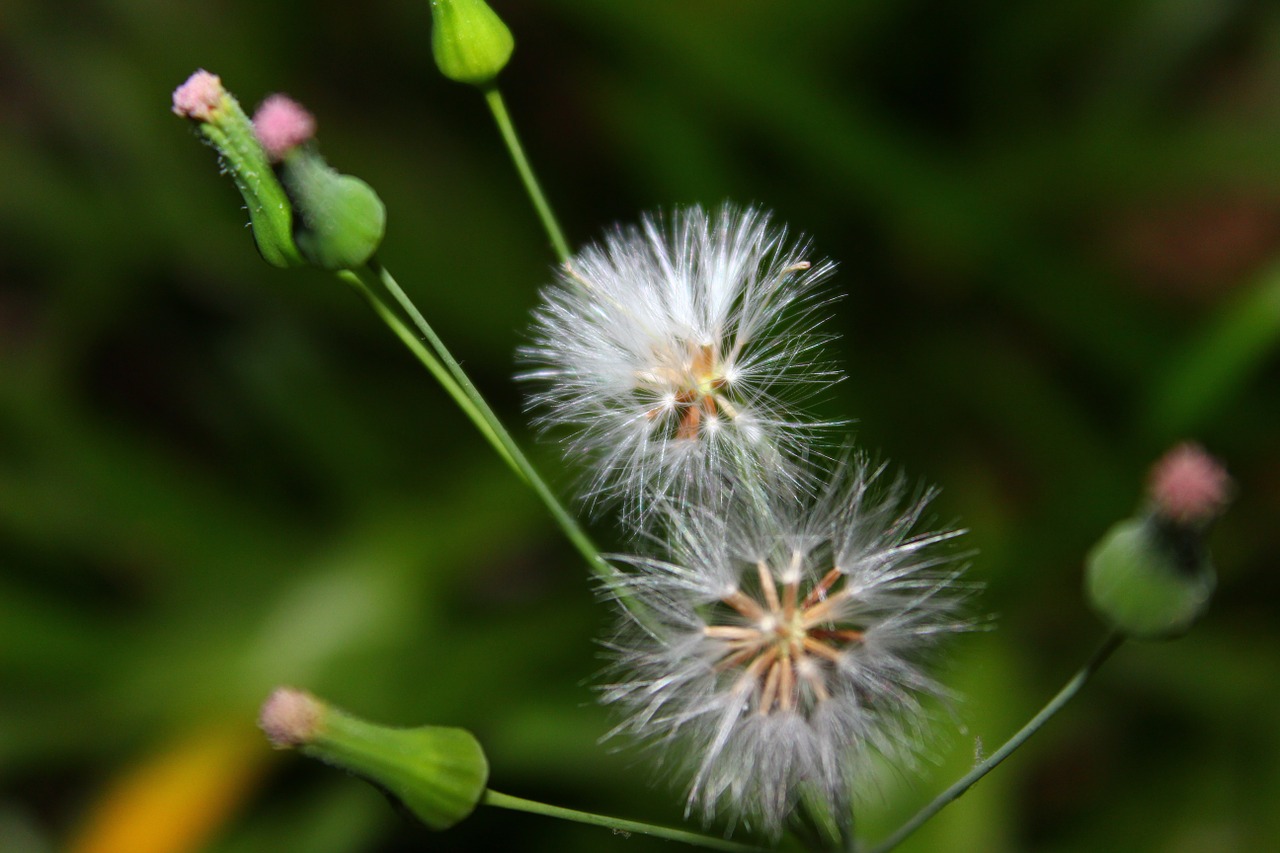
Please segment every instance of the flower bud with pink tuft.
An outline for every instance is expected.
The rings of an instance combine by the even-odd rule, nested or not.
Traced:
[[[488,776],[488,762],[476,738],[463,729],[432,726],[397,728],[368,722],[335,708],[308,693],[292,688],[277,688],[263,704],[259,724],[275,748],[296,748],[306,755],[357,774],[397,798],[410,811],[432,829],[446,829],[467,817],[478,805],[484,793]]]
[[[355,269],[368,263],[379,246],[385,231],[385,208],[375,191],[361,179],[339,173],[330,167],[315,146],[316,123],[312,115],[295,101],[280,93],[267,98],[255,113],[253,122],[257,137],[279,176],[296,214],[293,236],[302,257],[312,265],[328,270]]]
[[[1223,466],[1199,447],[1190,443],[1173,448],[1153,467],[1148,480],[1148,505],[1136,516],[1115,524],[1089,553],[1086,564],[1086,593],[1093,608],[1104,621],[1126,636],[1141,639],[1165,639],[1183,635],[1206,611],[1216,585],[1216,575],[1205,540],[1209,528],[1224,510],[1230,498],[1231,484]]]
[[[304,262],[293,239],[293,209],[254,133],[253,126],[234,97],[224,89],[219,77],[202,69],[197,71],[173,93],[172,112],[196,123],[204,139],[217,150],[224,169],[231,175],[246,204],[256,245],[263,259],[277,267],[297,266]]]

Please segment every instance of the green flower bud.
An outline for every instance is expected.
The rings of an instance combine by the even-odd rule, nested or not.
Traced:
[[[367,263],[380,245],[385,229],[385,208],[375,191],[364,181],[353,176],[340,174],[331,168],[314,149],[308,147],[297,150],[286,157],[280,168],[280,176],[298,214],[293,237],[302,256],[314,265],[327,270],[355,269]]]
[[[485,791],[488,774],[487,760],[476,738],[463,729],[428,726],[413,728],[393,728],[367,722],[331,707],[307,693],[289,688],[278,688],[261,709],[260,725],[277,748],[298,747],[304,754],[355,773],[393,795],[432,830],[444,830],[463,820],[475,809]]]
[[[1115,525],[1090,552],[1087,558],[1086,589],[1090,603],[1099,616],[1114,628],[1128,636],[1140,639],[1164,639],[1182,635],[1197,621],[1207,608],[1216,584],[1215,572],[1197,533],[1169,525],[1153,515],[1142,518],[1126,520]]]
[[[1217,580],[1204,539],[1212,523],[1223,512],[1230,494],[1230,480],[1221,465],[1196,445],[1183,444],[1170,451],[1153,467],[1148,488],[1149,507],[1142,515],[1116,524],[1089,553],[1086,563],[1086,592],[1093,609],[1114,628],[1131,637],[1142,639],[1172,638],[1184,634],[1207,609]]]
[[[455,81],[480,86],[489,85],[506,65],[514,49],[514,40],[508,28],[483,0],[430,0],[433,21],[432,44],[434,59],[443,75]]]
[[[173,93],[173,112],[197,123],[202,135],[219,153],[222,164],[231,175],[244,199],[250,215],[252,231],[259,253],[269,263],[278,267],[296,266],[304,263],[293,240],[292,209],[285,192],[275,175],[247,117],[234,97],[224,89],[218,76],[200,69]]]
[[[326,270],[355,269],[367,263],[381,243],[385,228],[385,208],[374,190],[362,180],[333,171],[314,147],[315,121],[305,109],[286,96],[277,94],[266,99],[255,114],[253,123],[258,138],[271,161],[278,164],[277,171],[296,213],[293,237],[301,256],[309,263]]]

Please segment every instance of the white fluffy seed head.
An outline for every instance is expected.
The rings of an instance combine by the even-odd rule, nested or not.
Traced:
[[[586,464],[584,496],[592,506],[619,503],[631,521],[645,517],[664,500],[693,498],[720,490],[727,484],[766,475],[797,490],[806,480],[802,460],[826,425],[807,417],[802,407],[811,396],[841,377],[818,357],[822,343],[819,286],[835,268],[828,262],[810,260],[808,244],[772,224],[766,211],[725,205],[712,215],[697,206],[643,218],[639,226],[619,227],[575,256],[544,293],[533,323],[532,342],[520,351],[530,368],[520,376],[536,385],[529,399],[541,427],[564,435],[565,454]]]
[[[620,557],[630,567],[608,589],[620,604],[620,629],[609,643],[615,680],[602,688],[602,700],[618,707],[624,717],[613,733],[630,735],[656,748],[662,763],[678,766],[687,785],[688,807],[710,821],[718,817],[778,836],[800,798],[847,816],[860,771],[872,758],[907,767],[924,748],[930,700],[948,693],[927,671],[927,660],[943,636],[972,627],[960,610],[973,587],[960,582],[960,556],[946,545],[959,531],[922,531],[920,522],[932,492],[918,493],[859,456],[842,463],[814,500],[800,503],[771,494],[738,492],[729,500],[690,509],[665,508],[661,516],[669,530],[665,558]]]

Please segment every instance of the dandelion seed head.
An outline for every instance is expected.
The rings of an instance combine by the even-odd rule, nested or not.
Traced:
[[[624,719],[615,731],[637,737],[684,767],[689,810],[711,820],[719,816],[777,836],[805,788],[836,815],[847,812],[860,768],[875,754],[897,765],[909,764],[924,747],[928,702],[948,694],[925,669],[929,653],[944,636],[970,627],[960,606],[972,589],[960,583],[956,553],[945,546],[957,532],[922,532],[920,521],[932,492],[913,493],[904,482],[858,458],[845,462],[813,501],[800,503],[779,493],[734,495],[733,500],[663,513],[669,534],[667,559],[620,558],[631,567],[610,591],[633,602],[646,617],[622,607],[622,628],[610,644],[618,679],[602,689],[603,700],[620,708]]]
[[[564,436],[565,455],[586,463],[585,498],[594,506],[621,503],[625,515],[639,518],[668,498],[690,498],[760,472],[781,472],[781,480],[797,487],[807,479],[802,461],[826,426],[805,415],[808,398],[841,377],[817,357],[826,336],[819,331],[820,286],[835,268],[829,262],[810,262],[807,242],[792,238],[762,210],[725,205],[713,214],[697,206],[644,218],[638,226],[619,228],[575,256],[544,294],[523,359],[533,366],[520,376],[537,384],[529,399],[540,426]]]

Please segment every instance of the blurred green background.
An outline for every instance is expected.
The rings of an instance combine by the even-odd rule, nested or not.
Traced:
[[[611,724],[591,693],[606,619],[577,556],[439,389],[346,286],[317,272],[277,272],[256,258],[236,192],[186,124],[168,113],[170,92],[199,66],[217,72],[249,109],[271,91],[287,91],[316,112],[329,161],[377,186],[390,212],[382,256],[563,492],[573,478],[523,424],[512,356],[553,258],[478,96],[437,76],[430,60],[428,0],[383,3],[117,0],[7,0],[0,12],[0,843],[5,853],[218,853],[446,850],[658,850],[658,842],[489,809],[437,836],[400,817],[375,791],[333,770],[269,750],[253,726],[257,705],[276,683],[299,684],[373,720],[465,725],[486,745],[497,790],[649,821],[679,821],[680,803],[636,754],[597,743]],[[730,199],[767,205],[839,263],[838,350],[849,371],[824,413],[856,419],[857,440],[944,488],[939,513],[968,525],[995,629],[958,642],[945,679],[964,696],[923,777],[889,778],[861,810],[865,835],[879,838],[1011,732],[1067,678],[1102,633],[1079,596],[1081,554],[1139,499],[1145,468],[1177,439],[1196,437],[1229,464],[1239,499],[1214,536],[1222,588],[1204,624],[1177,643],[1124,647],[1083,696],[1030,745],[901,849],[908,851],[1259,851],[1280,845],[1280,656],[1276,559],[1280,529],[1280,6],[1259,2],[1175,0],[810,0],[494,0],[518,38],[503,88],[526,145],[574,244],[656,206]],[[607,548],[618,536],[606,521],[592,529]]]

